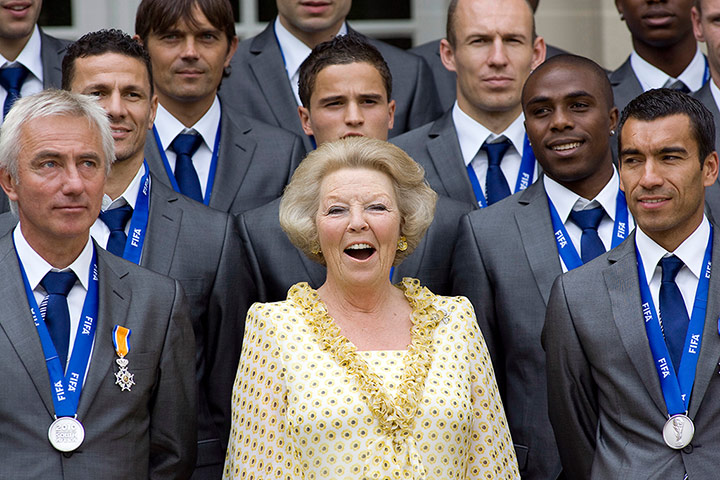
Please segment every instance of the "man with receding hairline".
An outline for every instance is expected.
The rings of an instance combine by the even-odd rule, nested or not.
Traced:
[[[392,140],[425,168],[428,183],[439,193],[481,209],[527,187],[537,178],[536,161],[526,140],[520,99],[521,89],[529,73],[545,60],[545,41],[535,34],[533,12],[527,0],[458,0],[451,3],[448,12],[447,37],[441,41],[441,54],[446,68],[457,72],[457,99],[453,107],[437,120]]]
[[[522,99],[527,133],[545,175],[527,189],[491,207],[470,213],[462,219],[452,267],[453,294],[468,296],[478,312],[478,320],[492,357],[523,479],[555,479],[560,471],[560,461],[549,421],[545,371],[545,356],[540,344],[546,304],[553,280],[558,276],[617,244],[619,240],[616,229],[626,234],[633,228],[623,203],[618,203],[618,176],[612,163],[610,136],[617,123],[617,110],[613,105],[611,88],[603,69],[589,59],[565,54],[550,58],[530,75],[524,87]],[[576,222],[588,215],[598,218],[591,236]]]

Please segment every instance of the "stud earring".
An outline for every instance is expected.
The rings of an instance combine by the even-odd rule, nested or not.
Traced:
[[[616,132],[614,131],[616,130],[612,129],[610,131],[610,136],[614,136]]]
[[[407,250],[408,246],[407,240],[405,236],[401,236],[398,240],[397,245],[397,250],[399,251],[403,251]]]

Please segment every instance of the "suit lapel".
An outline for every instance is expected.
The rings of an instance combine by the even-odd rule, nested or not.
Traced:
[[[429,140],[427,144],[428,152],[436,172],[449,197],[467,203],[478,205],[467,174],[454,125],[452,121],[451,109],[446,114],[434,123],[428,134]]]
[[[650,396],[659,410],[666,416],[667,411],[659,380],[650,349],[642,314],[639,282],[637,270],[637,258],[635,252],[635,236],[634,232],[624,242],[609,253],[608,259],[610,266],[604,270],[603,274],[610,298],[614,321],[621,336],[622,343],[634,367],[637,371]]]
[[[157,144],[153,130],[149,130],[146,136],[146,141],[144,150],[145,158],[148,164],[150,171],[154,174],[154,178],[159,180],[164,184],[171,187],[172,185],[160,153],[160,146]]]
[[[711,273],[707,308],[700,352],[696,369],[696,376],[691,397],[689,412],[690,417],[694,418],[706,392],[711,379],[717,374],[720,357],[720,338],[718,334],[720,311],[720,297],[712,292],[720,291],[720,271]],[[714,229],[712,263],[720,266],[720,233],[716,227]]]
[[[274,32],[274,23],[270,22],[264,31],[255,37],[249,49],[254,55],[248,62],[251,71],[255,77],[256,81],[280,127],[298,134],[302,137],[307,152],[313,148],[308,137],[303,132],[296,108],[297,102],[287,76],[282,53],[277,42]]]
[[[228,107],[222,105],[221,135],[215,180],[210,200],[210,207],[223,211],[228,211],[239,191],[257,145],[254,139],[248,134],[252,129],[252,125],[245,119],[233,114]]]
[[[546,305],[548,301],[552,285],[555,280],[562,272],[557,249],[551,225],[549,209],[542,179],[541,178],[519,195],[518,203],[526,206],[516,210],[515,219],[526,256],[536,283]]]
[[[718,110],[717,104],[712,94],[710,87],[712,80],[710,80],[699,90],[692,95],[697,99],[710,111],[715,120],[716,126],[720,126],[720,110]],[[715,137],[715,143],[717,149],[720,144],[720,128],[716,128]]]
[[[51,87],[60,88],[62,76],[61,65],[61,61],[64,55],[66,49],[65,45],[41,31],[41,58],[43,69],[43,85],[45,89]]]
[[[643,90],[632,68],[629,56],[628,59],[616,70],[610,74],[609,78],[612,85],[615,98],[615,104],[620,108],[624,108],[632,99],[641,94]]]
[[[127,270],[115,270],[107,263],[106,256],[112,255],[96,247],[98,265],[99,285],[99,311],[94,343],[90,364],[78,407],[78,416],[81,421],[87,413],[101,386],[113,372],[113,367],[116,356],[112,341],[112,331],[116,324],[124,325],[127,320],[131,294],[130,290],[123,285],[122,278],[128,274]],[[116,266],[122,264],[118,261]]]
[[[141,260],[141,266],[165,275],[169,275],[182,220],[182,210],[174,204],[179,199],[179,194],[157,181],[155,175],[151,174],[150,207],[146,235]]]
[[[4,332],[27,372],[46,408],[50,416],[54,415],[54,407],[51,395],[51,386],[44,355],[37,330],[33,322],[25,291],[22,283],[21,274],[13,245],[12,231],[0,239],[0,274],[4,280],[0,284],[0,298],[7,299],[3,306],[3,313],[0,317],[0,329]]]

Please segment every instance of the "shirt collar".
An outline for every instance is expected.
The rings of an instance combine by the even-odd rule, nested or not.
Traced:
[[[39,29],[36,25],[30,38],[14,62],[8,61],[4,56],[0,55],[0,67],[4,67],[5,65],[19,63],[26,67],[32,75],[34,75],[39,81],[43,82],[43,70],[41,52],[41,38]]]
[[[642,86],[644,91],[663,87],[671,77],[667,74],[644,59],[633,50],[630,57],[631,66]],[[699,47],[698,47],[692,60],[686,68],[675,80],[681,80],[690,90],[694,92],[700,89],[703,85],[705,75],[706,61]]]
[[[140,182],[146,170],[144,161],[138,170],[138,171],[126,189],[118,198],[112,199],[106,194],[103,195],[102,206],[103,211],[120,207],[127,204],[134,210],[140,186]]]
[[[619,187],[619,176],[613,165],[613,174],[611,178],[594,199],[585,199],[562,185],[546,175],[542,176],[546,192],[553,204],[562,222],[566,222],[572,210],[581,210],[585,209],[589,206],[591,208],[601,206],[612,221],[615,221],[616,211],[616,204]]]
[[[53,267],[34,250],[28,243],[22,233],[20,223],[18,223],[13,233],[13,237],[15,244],[15,249],[24,269],[29,283],[32,290],[35,290],[46,274],[50,271],[60,271]],[[94,249],[92,242],[88,234],[88,240],[84,248],[79,255],[64,271],[70,270],[74,272],[84,288],[88,290],[89,272]]]
[[[499,135],[494,133],[462,111],[456,100],[452,113],[452,117],[455,127],[463,158],[466,165],[470,164],[479,150],[486,141],[492,142],[500,136],[504,136],[510,141],[517,152],[522,156],[525,138],[524,117],[522,113],[514,120],[508,128]]]
[[[212,153],[215,143],[221,116],[221,106],[217,96],[216,96],[211,106],[202,118],[191,127],[201,135],[205,144]],[[154,124],[156,128],[162,144],[162,149],[167,150],[176,136],[184,131],[187,128],[159,103]]]
[[[703,215],[703,220],[696,230],[686,239],[682,243],[674,252],[669,252],[659,245],[643,232],[641,228],[636,228],[636,245],[642,259],[646,277],[650,281],[660,260],[668,254],[673,254],[682,260],[697,279],[699,279],[703,266],[702,264],[710,233],[710,225],[708,219]]]
[[[292,78],[298,71],[301,65],[310,54],[312,49],[296,37],[282,25],[278,16],[274,22],[275,34],[281,50],[288,76]],[[347,26],[344,22],[336,35],[343,35],[347,34]]]

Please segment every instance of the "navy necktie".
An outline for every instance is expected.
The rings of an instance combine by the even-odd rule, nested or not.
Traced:
[[[76,280],[76,276],[72,271],[62,272],[51,272],[47,273],[40,283],[46,291],[48,295],[46,305],[45,322],[61,363],[63,370],[66,368],[70,331],[70,317],[68,308],[67,297]]]
[[[122,257],[123,255],[127,239],[125,232],[125,227],[133,212],[132,207],[125,205],[120,207],[101,212],[99,216],[102,221],[107,225],[110,230],[110,234],[107,245],[106,250],[118,256]]]
[[[678,91],[688,94],[691,92],[688,86],[681,80],[677,80],[673,81],[670,78],[663,87]]]
[[[180,134],[171,142],[171,147],[176,154],[176,163],[174,173],[181,193],[197,201],[202,203],[203,201],[199,179],[192,162],[192,156],[200,146],[202,142],[202,136],[195,134]]]
[[[486,177],[486,194],[488,206],[497,202],[510,195],[510,190],[506,179],[500,167],[501,160],[511,144],[508,140],[504,141],[495,143],[484,143],[481,148],[487,152],[488,162],[488,167]]]
[[[681,293],[675,281],[675,277],[684,264],[680,259],[673,255],[661,259],[660,263],[662,271],[662,280],[659,294],[660,312],[665,339],[674,368],[678,371],[683,350],[689,321],[687,310]]]
[[[605,213],[602,207],[595,208],[579,211],[571,211],[570,216],[571,220],[582,229],[581,244],[581,257],[583,264],[588,262],[606,252],[604,245],[599,237],[597,229]]]
[[[19,66],[0,69],[0,85],[6,90],[7,94],[3,108],[3,115],[6,116],[17,99],[20,98],[20,90],[29,72],[24,66],[20,65]]]

